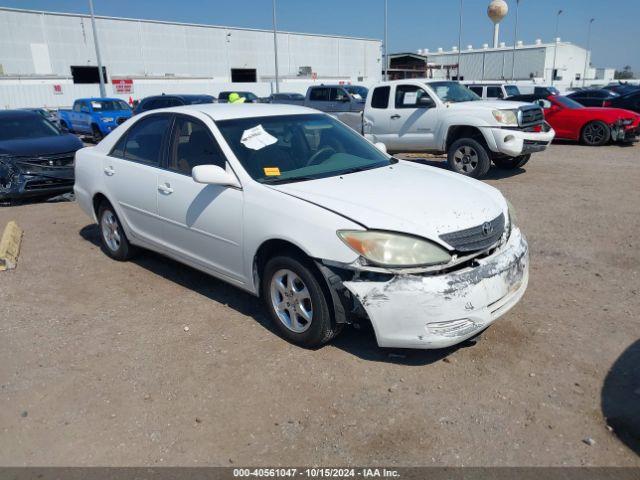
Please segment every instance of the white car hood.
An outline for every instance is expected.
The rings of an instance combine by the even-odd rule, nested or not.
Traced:
[[[437,168],[404,161],[400,161],[393,166],[315,180],[272,186],[276,190],[316,204],[359,223],[367,228],[408,233],[430,239],[446,246],[438,237],[442,234],[477,226],[494,219],[502,213],[507,214],[506,202],[499,191],[479,181]]]

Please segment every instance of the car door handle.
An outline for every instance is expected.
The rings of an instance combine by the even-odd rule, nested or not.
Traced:
[[[169,195],[174,192],[173,188],[171,188],[170,184],[166,183],[164,184],[158,185],[158,191],[159,191],[164,194]]]
[[[111,166],[104,168],[104,173],[108,176],[113,176],[115,173],[115,171],[113,167]]]
[[[401,115],[397,114],[393,114],[395,115],[391,115],[390,118],[393,119],[397,119],[401,118]]]

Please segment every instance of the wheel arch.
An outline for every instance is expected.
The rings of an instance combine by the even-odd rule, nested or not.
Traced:
[[[482,131],[480,127],[469,125],[460,124],[458,125],[449,125],[445,139],[444,151],[447,152],[452,144],[456,141],[462,138],[471,138],[481,143],[486,148],[489,153],[492,150],[488,144],[487,139]]]
[[[329,269],[323,265],[321,261],[311,255],[300,246],[291,241],[280,238],[272,238],[262,242],[256,251],[253,258],[252,279],[255,291],[260,295],[262,291],[263,274],[264,268],[269,259],[277,253],[288,251],[299,255],[308,260],[315,271],[325,281],[321,285],[326,294],[330,304],[333,321],[338,324],[342,324],[347,323],[347,315],[342,293],[345,288],[342,284],[341,279]]]

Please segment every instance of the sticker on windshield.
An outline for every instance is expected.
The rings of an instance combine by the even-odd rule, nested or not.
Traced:
[[[91,104],[94,109],[100,109],[101,107],[101,103],[99,102],[92,101]]]
[[[362,99],[361,95],[357,93],[353,93],[352,96],[354,99],[358,100],[362,100]]]
[[[405,105],[413,105],[417,103],[417,92],[407,92],[404,94],[403,103]]]
[[[244,146],[253,150],[259,150],[265,147],[273,144],[277,142],[277,138],[268,133],[261,125],[245,130],[242,135],[241,142]]]
[[[263,169],[265,176],[278,176],[282,173],[280,173],[280,169],[277,167],[265,167]]]

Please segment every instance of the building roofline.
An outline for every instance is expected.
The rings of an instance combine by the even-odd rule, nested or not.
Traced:
[[[218,25],[178,22],[162,20],[144,19],[95,15],[95,19],[115,20],[133,22],[140,22],[169,25],[187,26],[194,27],[233,30],[250,31],[255,32],[272,33],[274,30],[243,27],[239,27]],[[0,11],[6,11],[22,13],[73,17],[90,18],[90,14],[58,12],[42,10],[24,9],[0,6]],[[282,34],[331,38],[377,42],[382,42],[382,40],[371,38],[346,36],[344,35],[308,33],[278,30],[278,34]]]
[[[444,50],[441,52],[428,50],[430,51],[422,55],[429,57],[436,55],[454,55],[469,53],[471,53],[505,51],[512,51],[515,47],[512,45],[506,45],[503,47],[476,48],[469,50],[470,49],[456,50]],[[517,45],[515,50],[520,50],[542,48],[553,47],[557,44],[552,42],[549,43]],[[574,46],[581,49],[586,50],[584,47],[568,41],[560,41],[557,45],[568,46]]]

